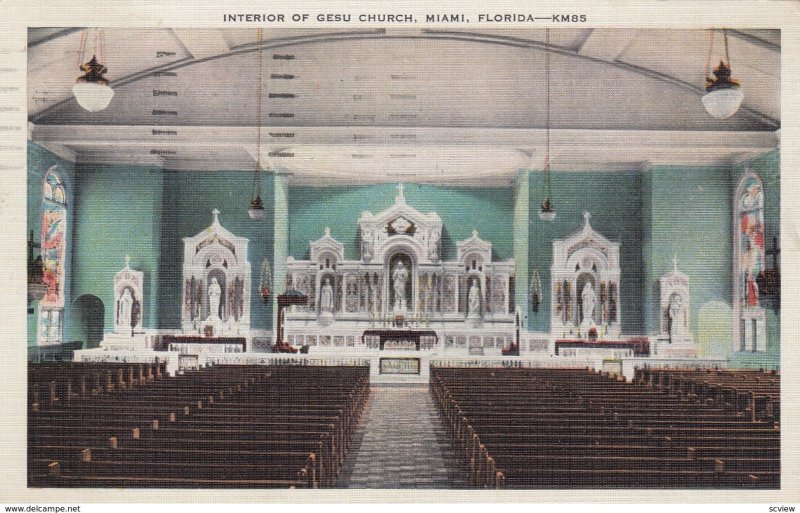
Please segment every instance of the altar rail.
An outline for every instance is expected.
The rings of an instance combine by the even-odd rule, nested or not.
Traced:
[[[208,355],[203,361],[208,365],[256,365],[279,366],[370,366],[370,358],[311,357],[297,354],[289,355],[272,354],[266,355],[252,355],[220,354],[218,355]]]
[[[430,367],[435,368],[565,368],[598,369],[602,368],[603,360],[599,358],[593,358],[555,357],[544,359],[522,359],[518,357],[502,358],[483,357],[479,358],[466,358],[439,358],[430,360]]]

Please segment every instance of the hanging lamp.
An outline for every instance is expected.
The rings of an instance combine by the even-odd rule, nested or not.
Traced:
[[[540,219],[547,221],[553,221],[557,215],[551,197],[550,149],[550,62],[549,43],[550,41],[549,28],[546,28],[546,35],[545,70],[546,92],[546,121],[545,125],[546,149],[545,159],[543,173],[543,194],[544,198],[541,204],[538,214]]]
[[[744,95],[739,82],[731,77],[732,73],[728,45],[727,29],[722,30],[724,43],[725,59],[720,61],[717,67],[712,70],[710,66],[715,32],[712,28],[709,34],[709,48],[706,66],[705,93],[702,98],[703,105],[708,113],[714,117],[720,119],[728,118],[737,112],[741,105]]]
[[[257,155],[254,170],[253,195],[248,212],[250,218],[255,221],[262,220],[266,212],[260,195],[261,189],[261,175],[260,171],[261,163],[261,125],[262,121],[261,117],[262,109],[262,80],[263,50],[261,47],[263,33],[261,28],[257,29],[259,46],[258,55],[258,74],[257,81],[258,85],[257,92],[256,118],[257,126]]]
[[[94,31],[94,54],[88,62],[81,64],[84,56],[86,41],[88,34],[86,30],[82,33],[78,56],[78,66],[85,74],[79,77],[72,89],[73,94],[81,107],[90,112],[97,112],[106,109],[114,95],[113,89],[109,85],[109,81],[103,76],[108,70],[97,58],[97,54],[100,53],[100,61],[104,60],[103,34],[99,29]]]

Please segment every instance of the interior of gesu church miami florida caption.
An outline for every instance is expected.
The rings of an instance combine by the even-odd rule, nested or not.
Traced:
[[[780,30],[487,29],[483,30],[195,29],[32,28],[28,34],[28,311],[27,479],[29,487],[190,488],[413,488],[504,489],[679,488],[742,489],[780,487]]]

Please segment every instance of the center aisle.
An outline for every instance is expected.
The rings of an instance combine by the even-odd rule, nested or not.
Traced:
[[[456,466],[455,458],[448,444],[441,422],[435,409],[427,385],[416,386],[388,386],[372,387],[370,399],[354,437],[353,446],[346,460],[339,479],[339,488],[467,488],[465,478]]]

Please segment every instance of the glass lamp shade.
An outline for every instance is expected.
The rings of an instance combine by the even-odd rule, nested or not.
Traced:
[[[545,221],[553,221],[556,217],[556,213],[551,201],[548,197],[541,205],[540,209],[538,213],[539,218]]]
[[[257,221],[263,219],[265,214],[265,210],[260,196],[258,196],[253,200],[251,202],[250,207],[248,211],[249,217],[253,220]]]
[[[77,101],[82,108],[90,112],[96,112],[104,110],[109,104],[114,95],[114,91],[109,85],[97,82],[90,82],[79,80],[72,88],[73,93]]]
[[[731,84],[730,86],[717,88],[704,94],[702,101],[703,105],[708,113],[712,116],[719,119],[725,119],[735,114],[740,107],[744,97],[744,95],[740,87]]]

